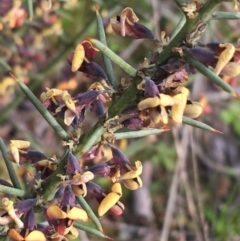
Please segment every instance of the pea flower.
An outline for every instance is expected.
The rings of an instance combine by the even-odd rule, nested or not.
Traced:
[[[235,77],[240,74],[240,40],[235,48],[234,44],[228,43],[209,43],[204,47],[197,47],[190,49],[186,50],[189,52],[199,61],[208,66],[210,66],[214,68],[214,72],[218,75],[222,75],[231,77]]]
[[[53,235],[53,239],[54,238],[60,235],[60,236],[64,236],[68,234],[72,230],[73,226],[73,221],[85,221],[85,222],[89,221],[89,219],[86,212],[81,208],[75,204],[75,196],[72,191],[71,185],[67,185],[65,189],[63,197],[60,205],[59,206],[55,205],[51,205],[47,207],[46,212],[46,216],[49,223],[53,225],[55,228],[56,233]]]
[[[114,215],[121,215],[124,209],[124,205],[119,201],[122,195],[121,185],[118,183],[114,183],[111,189],[111,192],[106,193],[99,185],[90,181],[90,182],[87,183],[88,193],[88,194],[91,198],[95,198],[99,203],[98,212],[99,216],[102,216],[107,212]]]
[[[125,186],[126,187],[131,190],[135,190],[142,186],[142,181],[140,177],[140,176],[142,172],[142,165],[140,161],[135,161],[135,166],[131,164],[131,163],[127,158],[121,151],[116,148],[112,146],[110,146],[112,153],[113,158],[109,161],[106,163],[110,166],[110,171],[109,175],[112,181],[115,182],[123,181],[123,182]]]
[[[156,42],[158,43],[159,41],[148,28],[138,22],[139,20],[132,8],[128,7],[124,9],[123,9],[120,15],[120,16],[115,17],[110,19],[111,26],[113,30],[117,35],[133,37],[131,38],[135,39],[142,39],[147,38],[152,39]]]
[[[101,67],[93,61],[93,58],[98,49],[94,48],[92,44],[88,41],[86,40],[78,44],[73,54],[68,55],[68,61],[71,66],[71,68],[73,72],[80,71],[90,76],[96,77],[104,79],[108,79],[105,73]]]
[[[179,86],[174,90],[175,94],[173,94],[173,96],[166,94],[161,93],[158,95],[154,97],[147,98],[139,102],[138,107],[140,111],[150,108],[158,107],[158,105],[161,109],[161,114],[164,109],[164,118],[166,119],[156,119],[163,121],[164,125],[168,123],[168,114],[166,110],[170,109],[171,110],[172,118],[175,122],[180,123],[182,123],[182,121],[184,113],[190,115],[189,105],[187,105],[187,100],[189,92],[187,88]],[[191,109],[191,113],[194,117],[195,118],[197,117],[201,114],[202,110],[202,106],[195,103],[190,107],[195,106]],[[152,119],[156,118],[155,116],[150,118]],[[196,108],[195,110],[194,112],[194,107],[197,107]]]

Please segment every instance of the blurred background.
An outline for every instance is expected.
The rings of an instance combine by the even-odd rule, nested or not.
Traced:
[[[142,177],[144,183],[142,188],[133,192],[124,189],[122,200],[126,208],[122,216],[113,216],[107,215],[101,219],[106,234],[118,241],[138,240],[145,241],[196,241],[219,240],[236,241],[240,240],[240,120],[240,103],[199,74],[189,76],[187,86],[191,91],[191,99],[205,103],[204,112],[199,120],[224,133],[209,132],[187,126],[169,125],[171,130],[161,135],[127,141],[123,140],[117,144],[132,161],[140,160],[144,167]],[[106,31],[108,46],[126,61],[136,68],[147,57],[157,49],[151,40],[135,40],[114,35],[109,24],[110,18],[119,14],[124,7],[132,7],[142,23],[149,28],[159,37],[162,30],[170,37],[182,14],[174,1],[148,0],[136,1],[98,0],[94,1],[60,0],[41,0],[33,1],[33,10],[29,9],[28,2],[23,0],[0,0],[0,135],[7,145],[11,139],[29,140],[33,148],[41,151],[48,155],[54,154],[61,155],[62,151],[61,141],[47,123],[24,96],[8,73],[11,72],[30,87],[37,97],[48,87],[66,90],[73,96],[86,90],[90,84],[98,80],[87,77],[82,72],[72,73],[66,56],[73,51],[77,43],[89,37],[97,38],[96,21],[93,5],[98,4]],[[203,44],[211,42],[229,42],[236,45],[239,37],[239,20],[211,20],[201,40]],[[225,79],[239,93],[239,78]],[[82,232],[80,236],[81,241],[100,240],[98,238]],[[233,5],[224,3],[215,11],[233,11]],[[118,67],[114,66],[116,79],[127,77]],[[0,177],[8,179],[2,159],[0,165]],[[29,171],[27,166],[17,169],[18,176],[24,176]],[[97,54],[94,60],[104,68],[101,54]],[[110,183],[104,179],[98,179],[101,185],[108,188]],[[90,125],[96,120],[89,119]]]

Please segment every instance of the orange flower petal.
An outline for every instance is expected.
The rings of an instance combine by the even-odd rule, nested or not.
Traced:
[[[11,239],[19,241],[25,240],[24,239],[15,229],[11,229],[8,231],[8,235]]]
[[[68,215],[57,206],[53,205],[51,206],[49,206],[46,211],[48,217],[55,219],[65,219],[67,216]]]

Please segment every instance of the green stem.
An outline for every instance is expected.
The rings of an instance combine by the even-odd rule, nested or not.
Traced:
[[[174,37],[175,39],[175,37],[179,32],[182,28],[186,22],[186,16],[184,15],[183,14],[180,20],[174,30],[171,36],[170,40],[172,40]]]
[[[108,238],[110,237],[108,237],[101,232],[96,229],[94,229],[83,224],[78,222],[74,222],[73,225],[75,227],[78,229],[91,233],[99,237],[106,238],[110,239]]]
[[[31,0],[27,0],[28,4],[29,19],[29,21],[32,21],[33,17],[33,1]]]
[[[214,12],[212,15],[212,19],[210,20],[239,20],[240,18],[240,13],[238,12]]]
[[[208,0],[201,8],[196,16],[192,19],[187,18],[187,20],[185,24],[175,37],[172,40],[163,50],[156,59],[155,61],[156,65],[160,65],[170,58],[170,57],[174,56],[174,53],[172,52],[172,48],[180,46],[185,39],[185,36],[190,33],[194,31],[197,27],[199,23],[207,23],[211,17],[212,14],[217,5],[222,2],[227,2],[223,0]]]
[[[187,62],[205,76],[209,78],[212,81],[219,86],[224,90],[229,93],[233,96],[237,98],[238,98],[238,96],[234,91],[230,85],[229,85],[221,78],[208,68],[204,65],[191,56],[190,54],[186,53],[186,59],[185,57],[186,62]]]
[[[50,200],[52,199],[54,194],[55,194],[57,188],[58,188],[60,181],[60,177],[56,175],[61,174],[65,174],[66,165],[68,160],[69,153],[69,149],[67,148],[64,153],[62,157],[62,159],[60,163],[57,168],[44,185],[43,190],[44,190],[43,193],[42,198],[43,196],[43,200]]]
[[[103,229],[101,224],[99,220],[94,213],[91,208],[88,204],[84,198],[85,197],[80,196],[76,196],[76,199],[78,202],[87,213],[91,220],[95,225],[98,229],[99,231],[103,232]]]
[[[105,67],[108,80],[112,86],[116,91],[117,88],[117,83],[115,78],[113,69],[111,61],[106,55],[102,53],[102,55]],[[96,10],[97,26],[99,38],[102,43],[107,46],[107,44],[104,27],[103,25],[102,18],[99,13],[98,10]]]
[[[159,134],[163,132],[168,131],[164,129],[148,129],[144,130],[134,131],[118,133],[114,133],[114,136],[116,140],[126,139],[137,138],[145,137],[146,136]]]
[[[21,89],[24,93],[29,99],[35,107],[44,118],[55,131],[60,137],[62,140],[67,141],[71,138],[70,137],[67,133],[59,124],[55,119],[42,104],[36,97],[32,92],[23,82],[19,81],[18,82],[18,83]]]
[[[1,137],[0,139],[0,149],[2,153],[3,158],[5,162],[6,168],[7,166],[8,173],[10,177],[12,183],[14,187],[14,188],[19,189],[21,190],[21,186],[18,179],[15,171],[13,166],[11,162],[7,157],[7,154],[6,147]]]
[[[61,60],[65,59],[70,50],[73,48],[77,41],[79,41],[88,29],[92,27],[94,22],[93,23],[92,19],[85,24],[86,28],[85,28],[74,36],[73,40],[69,44],[65,45],[63,51],[59,53],[56,58],[55,58],[48,64],[38,72],[42,74],[35,75],[31,75],[30,77],[32,81],[29,87],[32,90],[36,89],[46,78],[47,75],[58,65]],[[22,101],[24,99],[24,95],[20,94],[10,104],[3,109],[1,111],[0,119],[0,123],[6,118],[8,113],[13,109],[17,107]]]
[[[132,77],[136,77],[137,71],[137,70],[132,67],[132,66],[127,63],[110,49],[105,45],[99,41],[95,39],[90,39],[90,40],[95,47],[99,49],[99,50],[116,64],[124,71],[130,76]]]
[[[27,193],[23,190],[22,190],[15,188],[2,185],[0,185],[0,192],[7,194],[8,194],[20,197],[24,197]]]

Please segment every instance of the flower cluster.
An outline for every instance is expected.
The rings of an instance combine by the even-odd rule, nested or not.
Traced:
[[[52,201],[43,199],[43,191],[47,182],[60,163],[58,158],[48,157],[41,152],[30,149],[30,142],[19,140],[12,140],[10,143],[9,159],[15,162],[19,165],[30,164],[35,168],[36,172],[31,174],[32,177],[27,186],[26,192],[32,194],[27,196],[24,200],[11,197],[12,201],[6,197],[2,199],[2,208],[0,212],[0,225],[4,227],[4,230],[12,240],[69,240],[74,239],[78,236],[78,232],[74,226],[74,222],[87,222],[90,220],[88,215],[76,200],[76,196],[86,196],[95,200],[99,203],[98,210],[98,214],[100,217],[108,212],[114,215],[120,215],[124,209],[124,205],[119,201],[122,195],[121,181],[128,189],[135,190],[142,186],[142,182],[140,176],[142,172],[142,166],[140,161],[136,161],[134,166],[124,154],[114,146],[107,144],[107,148],[111,151],[112,157],[109,161],[91,166],[82,166],[75,156],[71,151],[67,154],[66,173],[59,175],[59,185],[53,194]],[[93,181],[95,177],[100,177],[107,178],[112,182],[112,186],[110,191],[106,191]],[[47,223],[37,223],[34,210],[41,210]],[[96,148],[93,147],[81,157],[85,158],[90,155],[94,156]],[[4,180],[0,180],[1,184],[7,186],[12,185]]]

